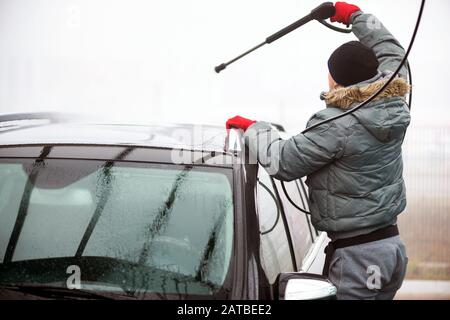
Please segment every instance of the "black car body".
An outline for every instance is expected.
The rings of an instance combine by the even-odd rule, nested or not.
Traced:
[[[323,264],[326,235],[314,229],[307,214],[300,212],[288,200],[279,181],[274,181],[262,168],[248,160],[240,132],[219,127],[188,125],[138,126],[74,122],[53,114],[0,115],[0,298],[31,299],[68,297],[85,298],[140,299],[269,299],[290,298],[284,295],[289,279],[322,281],[327,294],[315,296],[319,298],[332,296],[336,289],[319,275]],[[307,212],[308,208],[307,192],[302,180],[285,184],[291,200]],[[305,282],[298,283],[301,292]]]

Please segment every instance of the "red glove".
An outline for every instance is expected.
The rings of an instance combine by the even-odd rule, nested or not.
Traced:
[[[228,119],[226,123],[226,127],[227,129],[234,128],[241,129],[245,131],[248,127],[255,123],[256,121],[241,117],[242,116],[235,116],[235,117]]]
[[[332,22],[339,22],[348,25],[350,24],[350,18],[353,13],[361,10],[360,8],[354,5],[346,3],[347,2],[337,2],[336,1],[335,6],[336,11],[334,16],[330,18],[331,23]]]

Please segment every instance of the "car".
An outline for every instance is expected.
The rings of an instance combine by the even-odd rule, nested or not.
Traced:
[[[0,115],[0,299],[42,299],[53,298],[112,299],[335,299],[336,289],[321,273],[324,260],[323,249],[327,242],[326,233],[316,231],[310,222],[307,190],[302,180],[283,183],[272,178],[256,161],[249,161],[241,131],[214,126],[178,124],[156,125],[136,125],[108,124],[76,119],[70,115],[50,113]]]

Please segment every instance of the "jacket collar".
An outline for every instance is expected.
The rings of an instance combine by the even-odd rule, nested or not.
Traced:
[[[320,98],[325,101],[327,107],[337,107],[343,110],[351,109],[354,104],[363,102],[381,88],[392,74],[393,73],[383,73],[379,72],[376,76],[372,78],[354,85],[325,92],[322,93]],[[407,95],[411,88],[407,81],[403,78],[397,76],[387,87],[384,91],[375,98],[374,101],[380,100],[384,98],[399,97],[403,97]]]

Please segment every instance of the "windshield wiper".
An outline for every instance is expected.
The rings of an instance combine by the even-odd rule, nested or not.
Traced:
[[[107,292],[103,293],[97,291],[93,291],[84,289],[72,289],[61,287],[42,285],[0,285],[0,290],[6,290],[29,294],[39,296],[50,298],[77,299],[75,298],[88,299],[106,300],[129,299],[133,299],[134,297],[127,295],[120,294],[116,293]]]
[[[105,163],[102,168],[102,189],[100,197],[93,215],[85,231],[77,249],[75,256],[77,257],[81,257],[98,222],[111,195],[113,187],[112,183],[113,177],[112,173],[112,169],[115,165],[115,162],[123,160],[136,148],[134,147],[127,147],[121,152],[112,160]]]
[[[177,199],[178,193],[180,188],[186,179],[186,177],[192,169],[192,166],[185,166],[177,175],[170,191],[167,198],[164,202],[162,206],[158,211],[154,219],[147,229],[147,238],[140,253],[140,256],[138,262],[139,265],[144,265],[149,256],[150,252],[150,247],[153,240],[166,226],[170,217],[174,204]]]
[[[20,203],[18,212],[16,220],[10,237],[7,246],[6,251],[4,255],[3,262],[11,262],[26,218],[28,214],[29,205],[32,193],[34,189],[36,181],[38,177],[40,168],[45,165],[45,160],[52,150],[52,146],[44,146],[38,158],[34,162],[30,172],[27,179]]]

